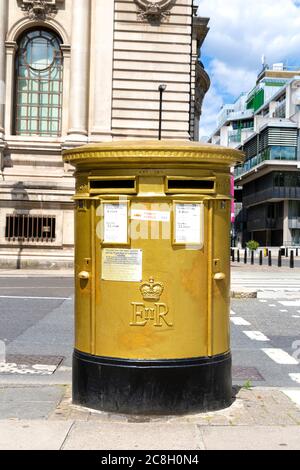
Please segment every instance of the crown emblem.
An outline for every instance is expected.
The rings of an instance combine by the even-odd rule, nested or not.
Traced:
[[[164,290],[164,287],[162,283],[153,281],[155,279],[151,277],[148,282],[146,282],[142,283],[140,287],[140,291],[145,301],[159,301],[162,294]]]

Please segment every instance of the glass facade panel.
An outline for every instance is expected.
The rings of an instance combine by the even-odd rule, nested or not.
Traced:
[[[292,245],[297,246],[299,246],[300,244],[300,229],[293,229],[295,230],[291,230],[292,238]]]
[[[270,146],[265,149],[260,153],[246,160],[243,166],[240,166],[236,172],[235,171],[235,176],[238,176],[247,172],[258,165],[262,162],[266,160],[297,160],[297,151],[296,147],[286,146]]]
[[[289,216],[290,218],[297,217],[297,218],[300,217],[300,201],[289,201]]]
[[[270,149],[270,159],[281,160],[295,160],[297,159],[296,154],[296,149],[295,147],[283,146],[271,146]]]
[[[61,132],[62,95],[63,60],[61,50],[61,40],[53,33],[47,30],[39,29],[41,30],[30,31],[24,34],[19,41],[16,63],[15,134],[22,135],[59,136]],[[54,126],[50,121],[55,118]]]

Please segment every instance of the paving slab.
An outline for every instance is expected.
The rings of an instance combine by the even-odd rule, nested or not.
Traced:
[[[71,421],[60,422],[48,421],[0,421],[0,450],[60,450],[72,426],[73,422]]]
[[[73,405],[71,401],[71,387],[57,385],[49,386],[22,386],[16,385],[0,385],[0,449],[54,449],[61,448],[71,450],[183,450],[222,449],[300,449],[300,422],[299,389],[279,389],[263,387],[245,388],[236,387],[232,390],[234,399],[231,406],[220,411],[171,416],[121,415],[97,411]]]
[[[50,414],[58,405],[65,393],[65,387],[61,386],[21,386],[0,386],[0,420],[11,419],[44,419],[48,418]]]
[[[115,423],[98,423],[94,421],[86,423],[80,422],[76,423],[72,428],[63,446],[63,450],[165,450],[203,450],[203,443],[200,430],[196,425],[182,424],[146,423],[129,423],[125,424]]]
[[[201,431],[206,450],[300,450],[300,426],[281,426],[283,427],[257,426],[229,427],[228,426],[208,427],[202,426]]]

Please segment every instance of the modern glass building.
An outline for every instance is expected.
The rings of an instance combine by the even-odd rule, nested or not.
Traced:
[[[259,75],[256,85],[249,93],[245,93],[231,108],[231,112],[227,113],[210,139],[211,142],[241,149],[247,157],[244,164],[234,169],[235,182],[236,216],[233,231],[235,244],[243,245],[250,239],[256,240],[263,246],[292,246],[300,244],[300,140],[299,136],[300,120],[300,71],[288,69],[281,64],[275,64],[270,70],[267,66]],[[222,110],[220,115],[225,115]]]
[[[300,115],[297,95],[293,92],[297,89],[298,79],[292,79],[276,94],[253,115],[257,121],[256,131],[239,146],[246,153],[246,161],[243,165],[235,169],[235,184],[242,188],[242,212],[236,219],[236,232],[239,233],[244,243],[250,239],[255,239],[263,246],[294,246],[300,244],[300,170],[299,137],[298,116]]]

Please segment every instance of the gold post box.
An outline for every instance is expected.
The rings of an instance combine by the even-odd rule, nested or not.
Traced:
[[[230,246],[231,178],[230,167],[244,159],[241,153],[228,148],[181,141],[118,141],[64,151],[64,161],[76,166],[75,255],[76,296],[75,305],[75,348],[73,362],[73,403],[101,410],[130,413],[176,413],[218,409],[230,405],[232,394],[229,318],[230,300]]]

